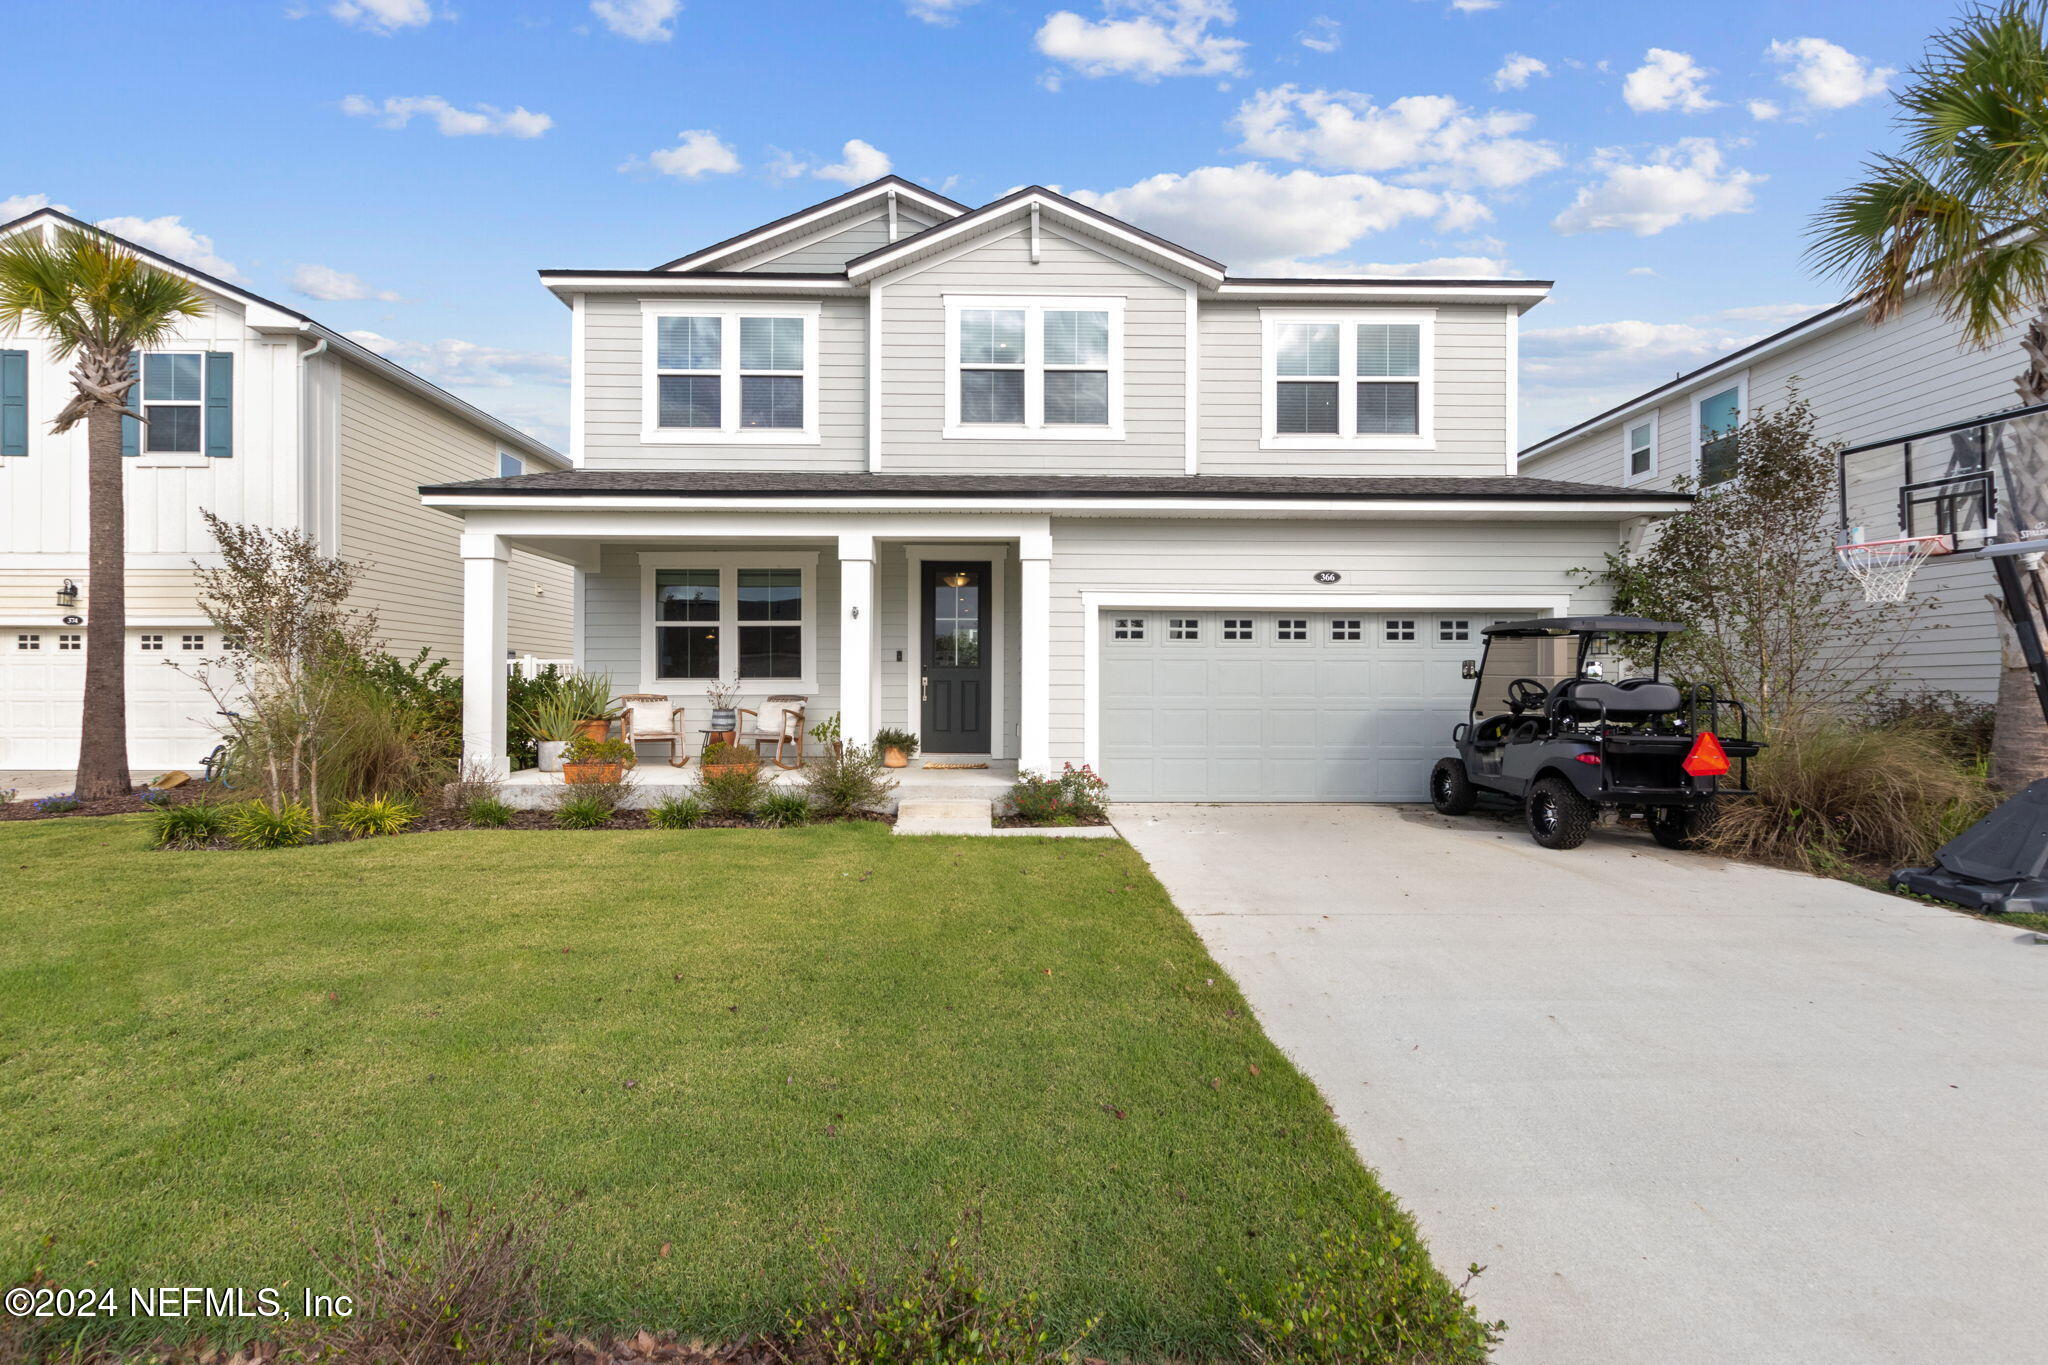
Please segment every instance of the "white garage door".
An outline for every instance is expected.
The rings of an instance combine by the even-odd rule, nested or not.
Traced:
[[[1435,760],[1451,751],[1450,729],[1464,718],[1473,683],[1462,678],[1462,663],[1480,658],[1482,626],[1515,617],[1513,611],[1397,612],[1108,610],[1101,621],[1100,750],[1112,800],[1129,801],[1414,801],[1427,799],[1426,777]]]
[[[68,769],[76,766],[84,669],[81,631],[40,627],[0,627],[0,769]],[[188,665],[206,657],[219,643],[211,629],[162,627],[130,631],[128,640],[127,671],[129,751],[131,766],[139,770],[195,769],[217,739],[207,722],[215,706],[196,682],[165,663],[168,658]]]

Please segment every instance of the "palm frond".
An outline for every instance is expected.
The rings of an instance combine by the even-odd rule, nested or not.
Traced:
[[[0,245],[0,325],[33,324],[48,336],[59,360],[83,351],[106,357],[157,344],[172,334],[181,320],[205,315],[206,300],[199,290],[182,278],[150,266],[107,234],[92,229],[66,228],[50,243],[32,232]]]

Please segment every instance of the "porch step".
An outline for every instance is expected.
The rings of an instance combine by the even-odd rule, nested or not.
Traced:
[[[984,835],[991,832],[993,820],[993,802],[987,799],[951,796],[940,798],[915,797],[899,801],[895,833],[901,835],[932,834],[961,834]]]

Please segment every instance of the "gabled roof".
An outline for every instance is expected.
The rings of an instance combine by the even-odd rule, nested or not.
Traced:
[[[892,174],[697,250],[657,267],[661,271],[706,271],[733,257],[773,247],[777,241],[813,231],[838,218],[851,218],[874,203],[885,202],[891,192],[924,209],[949,218],[969,212],[967,206]]]
[[[1035,210],[1067,221],[1214,286],[1221,284],[1227,268],[1221,263],[1044,187],[1028,186],[973,210],[848,261],[847,277],[857,283],[990,227],[1006,217],[1025,215]]]
[[[0,239],[31,227],[58,226],[97,232],[113,240],[162,271],[183,278],[250,308],[278,315],[264,330],[298,332],[320,339],[355,363],[388,379],[490,432],[499,441],[559,466],[568,466],[568,457],[500,419],[306,315],[56,209],[44,207],[0,225]],[[252,327],[263,320],[251,319]]]

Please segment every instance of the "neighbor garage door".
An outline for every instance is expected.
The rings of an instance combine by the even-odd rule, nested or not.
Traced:
[[[1109,611],[1100,622],[1100,752],[1112,799],[1123,801],[1409,801],[1426,799],[1426,775],[1436,759],[1451,751],[1450,729],[1463,719],[1472,684],[1461,676],[1463,661],[1479,658],[1483,625],[1515,616],[1514,612]]]
[[[77,762],[84,668],[82,631],[62,628],[17,626],[0,629],[0,769],[67,769]],[[209,723],[216,707],[192,677],[164,664],[167,658],[189,666],[198,662],[218,640],[210,628],[151,627],[129,632],[126,662],[127,718],[130,765],[141,770],[194,769],[218,739]]]

